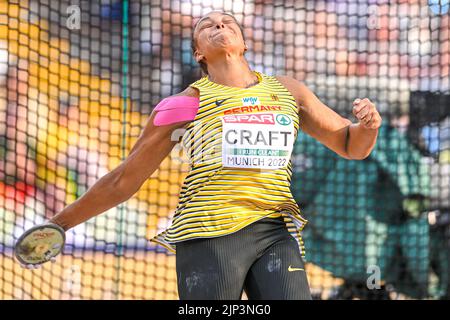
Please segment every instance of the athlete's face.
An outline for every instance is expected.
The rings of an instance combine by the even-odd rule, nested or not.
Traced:
[[[194,31],[194,39],[196,39],[196,48],[195,57],[198,62],[205,58],[211,57],[224,49],[233,51],[244,52],[246,48],[240,28],[235,19],[229,14],[218,12],[212,12],[199,20]]]

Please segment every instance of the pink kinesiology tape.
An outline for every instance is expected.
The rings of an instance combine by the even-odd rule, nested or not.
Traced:
[[[199,98],[195,97],[183,96],[174,96],[163,99],[155,108],[156,114],[153,122],[155,126],[160,126],[172,124],[179,122],[188,121],[192,121],[195,117],[199,108]]]

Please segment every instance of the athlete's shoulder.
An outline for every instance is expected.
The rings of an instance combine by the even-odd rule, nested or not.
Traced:
[[[169,97],[181,96],[185,96],[190,97],[199,98],[199,91],[198,89],[191,86],[188,86],[186,89],[179,93],[171,96]]]
[[[185,90],[176,94],[169,96],[165,98],[155,107],[155,111],[159,111],[173,109],[180,109],[188,107],[198,107],[199,99],[199,91],[189,85]]]
[[[168,125],[180,122],[192,121],[194,120],[199,108],[199,95],[198,90],[189,86],[183,91],[177,94],[168,97],[162,100],[154,109],[156,113],[154,120],[154,124],[157,126]]]

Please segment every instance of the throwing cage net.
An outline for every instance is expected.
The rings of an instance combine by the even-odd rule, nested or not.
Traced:
[[[189,167],[176,148],[160,167],[130,200],[68,231],[65,249],[55,264],[46,264],[39,270],[23,270],[13,258],[13,244],[24,231],[49,219],[79,197],[102,176],[116,167],[128,155],[154,107],[161,99],[179,92],[202,75],[191,53],[192,28],[198,18],[212,10],[222,10],[232,14],[242,24],[249,49],[245,55],[252,69],[271,75],[289,75],[305,83],[323,102],[343,116],[356,121],[351,114],[353,99],[367,97],[375,102],[383,118],[376,147],[367,160],[355,161],[343,159],[301,132],[294,148],[292,191],[308,223],[304,230],[307,271],[313,297],[319,299],[402,299],[449,298],[450,280],[450,200],[450,22],[448,1],[367,1],[347,0],[325,1],[219,1],[181,0],[163,1],[127,0],[78,1],[27,0],[0,2],[0,299],[177,299],[175,255],[147,240],[169,226],[177,204],[179,190]]]

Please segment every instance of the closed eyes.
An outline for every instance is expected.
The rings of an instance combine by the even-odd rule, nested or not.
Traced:
[[[210,24],[204,24],[204,25],[200,27],[200,31],[201,30],[212,27],[214,25]]]
[[[200,26],[200,30],[202,30],[206,28],[209,28],[215,26],[215,23],[206,23]],[[222,24],[223,23],[227,24],[234,23],[234,20],[230,19],[225,19],[227,20],[222,20]]]

